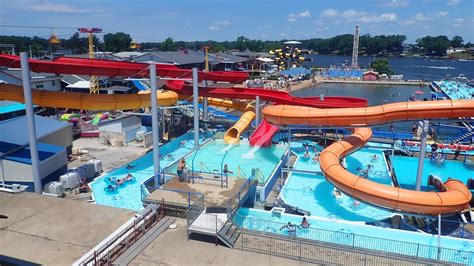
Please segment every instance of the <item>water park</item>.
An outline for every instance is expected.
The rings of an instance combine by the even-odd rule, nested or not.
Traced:
[[[134,131],[134,137],[152,142],[149,151],[104,172],[100,172],[100,158],[93,158],[91,174],[88,165],[73,168],[61,180],[71,189],[76,188],[90,194],[92,203],[136,212],[145,224],[151,211],[171,216],[185,217],[187,236],[206,235],[231,248],[263,253],[272,240],[287,246],[299,243],[299,258],[284,246],[272,252],[278,256],[314,261],[314,250],[322,247],[383,258],[388,262],[455,263],[474,265],[474,234],[472,205],[474,154],[472,142],[472,117],[474,104],[470,98],[458,96],[470,92],[462,86],[445,82],[435,83],[447,96],[427,101],[414,100],[370,106],[364,98],[338,96],[296,97],[282,91],[231,86],[244,82],[249,76],[244,72],[209,72],[172,67],[168,65],[105,61],[96,59],[59,59],[52,61],[39,61],[21,56],[0,55],[0,65],[47,73],[94,75],[130,79],[149,85],[136,94],[99,94],[41,91],[31,88],[28,81],[22,85],[0,84],[0,99],[26,103],[29,136],[37,134],[29,127],[35,118],[28,111],[37,106],[95,111],[94,115],[71,111],[58,117],[63,122],[86,128],[78,137],[103,139],[106,132],[110,142],[111,128],[116,120],[124,128],[130,128],[133,120],[123,114],[134,115],[141,121],[150,120]],[[33,175],[32,188],[7,182],[2,183],[2,191],[16,193],[25,190],[41,193],[46,182]],[[93,260],[107,261],[107,249],[116,244],[108,242],[92,253],[87,253],[79,259],[81,265]],[[43,164],[42,146],[29,140],[29,150],[40,150],[39,161]],[[170,128],[182,123],[185,129],[171,137]],[[394,132],[401,124],[412,128],[407,132]],[[166,79],[163,88],[157,89],[157,77]],[[77,147],[71,147],[71,153],[88,154]],[[129,133],[124,134],[122,141],[131,145]],[[29,159],[33,168],[38,159],[31,155]],[[49,183],[49,195],[55,191]],[[121,233],[133,234],[133,229]],[[15,157],[14,152],[4,158]]]
[[[164,54],[141,54],[143,61],[95,59],[93,45],[89,42],[89,58],[61,57],[50,60],[30,58],[26,52],[19,54],[0,54],[0,71],[21,72],[21,79],[0,82],[0,111],[0,157],[1,163],[0,210],[0,246],[5,246],[0,262],[20,263],[91,265],[140,263],[166,249],[161,241],[166,238],[177,247],[192,250],[182,254],[218,252],[223,257],[237,256],[268,260],[277,264],[306,263],[339,264],[418,264],[422,265],[449,264],[474,265],[474,87],[463,81],[451,80],[432,81],[428,87],[418,82],[388,82],[381,87],[372,87],[359,94],[353,93],[358,85],[321,84],[325,80],[373,81],[374,72],[360,69],[357,62],[358,29],[356,25],[355,54],[351,65],[318,70],[301,67],[308,59],[295,41],[285,41],[283,48],[271,50],[268,59],[249,51],[241,52],[232,59],[241,63],[229,68],[225,59],[223,72],[205,47],[203,63],[177,65],[162,61]],[[42,244],[56,251],[57,255],[36,255],[28,251],[40,248]],[[259,66],[265,74],[275,71],[277,76],[253,78],[254,66]],[[64,90],[43,89],[61,76]],[[312,87],[289,93],[302,82]],[[191,55],[178,52],[165,55],[179,58]],[[101,30],[93,28],[79,31],[91,35]],[[31,241],[29,237],[49,240],[49,244]],[[43,75],[41,83],[32,77],[35,73]],[[265,63],[276,62],[271,72]],[[82,76],[90,79],[65,82]],[[388,87],[395,84],[409,87]],[[19,252],[20,246],[29,252]],[[244,71],[242,62],[250,69]]]

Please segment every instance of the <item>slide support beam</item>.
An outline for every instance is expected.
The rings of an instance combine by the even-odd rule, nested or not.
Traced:
[[[150,72],[151,94],[151,102],[152,124],[153,150],[153,158],[154,180],[155,188],[158,188],[160,184],[160,162],[159,139],[159,123],[158,110],[157,87],[156,64],[149,64]]]
[[[35,193],[42,194],[42,184],[40,175],[39,170],[39,158],[37,146],[37,138],[35,125],[34,112],[32,98],[31,83],[30,70],[28,60],[28,52],[21,52],[20,55],[22,74],[22,79],[24,95],[27,123],[28,128],[29,144],[30,153],[32,165],[33,175],[34,189]]]

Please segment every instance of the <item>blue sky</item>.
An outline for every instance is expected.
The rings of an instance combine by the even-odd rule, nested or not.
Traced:
[[[101,27],[106,32],[116,32],[120,31],[129,33],[136,42],[161,41],[168,37],[178,40],[235,40],[239,35],[254,39],[276,40],[285,39],[303,39],[319,37],[323,38],[346,33],[352,33],[355,24],[361,25],[361,34],[379,35],[384,34],[406,34],[409,42],[413,43],[418,37],[428,35],[446,35],[450,38],[455,35],[461,35],[465,41],[474,42],[474,0],[333,0],[329,1],[307,0],[252,0],[220,0],[187,0],[137,0],[131,1],[109,0],[61,0],[0,0],[0,25],[28,25],[62,27]],[[9,28],[0,27],[0,35],[19,35],[48,37],[51,31],[46,29]],[[75,32],[71,29],[54,29],[59,36],[67,38]]]

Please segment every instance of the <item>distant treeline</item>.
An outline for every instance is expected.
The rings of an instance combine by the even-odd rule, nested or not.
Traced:
[[[465,45],[461,36],[455,36],[451,41],[445,36],[438,36],[436,37],[428,36],[418,39],[416,45],[403,46],[403,44],[406,40],[406,35],[385,35],[371,36],[367,34],[359,37],[359,53],[367,55],[397,55],[406,51],[407,46],[410,52],[439,56],[445,55],[448,46],[459,47]],[[144,51],[156,50],[165,51],[175,51],[180,49],[201,50],[205,46],[209,46],[211,52],[234,50],[238,50],[242,51],[247,49],[257,52],[268,52],[269,50],[281,48],[286,40],[270,41],[252,40],[242,36],[233,41],[174,41],[171,37],[162,42],[149,42],[141,43],[139,50]],[[7,44],[16,44],[16,51],[29,51],[31,47],[32,53],[36,55],[62,49],[71,51],[75,54],[86,53],[88,48],[87,42],[87,38],[76,33],[68,39],[61,39],[61,43],[56,45],[50,45],[47,39],[36,37],[0,36],[0,43]],[[325,39],[321,38],[316,38],[304,40],[298,40],[302,43],[299,48],[307,49],[320,54],[326,54],[349,55],[352,53],[353,41],[353,34],[344,34]],[[94,42],[96,45],[96,50],[114,52],[130,50],[132,39],[129,34],[123,33],[108,33],[103,36],[103,41],[99,41],[94,35]],[[468,43],[464,46],[469,46],[472,44]]]

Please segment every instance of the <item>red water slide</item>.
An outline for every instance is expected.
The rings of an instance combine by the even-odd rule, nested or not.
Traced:
[[[278,127],[273,125],[269,123],[265,120],[263,120],[255,131],[251,136],[249,140],[250,145],[252,146],[267,147],[271,146],[272,142],[272,139],[274,135],[278,131]]]
[[[129,77],[138,78],[148,76],[148,64],[128,62],[93,59],[71,58],[62,57],[52,61],[29,59],[30,67],[31,71],[36,72],[60,74],[90,75],[113,77]],[[209,72],[200,72],[198,74],[199,80],[220,81],[235,83],[242,82],[248,78],[248,73],[244,72],[225,72],[221,71]],[[180,69],[172,65],[156,64],[157,75],[161,77],[181,78],[186,79],[192,78],[192,69]],[[20,68],[20,60],[19,56],[11,55],[0,55],[0,66],[16,68]]]
[[[311,97],[306,98],[302,97],[295,97],[286,92],[270,90],[261,88],[241,88],[231,87],[227,88],[199,87],[199,96],[235,99],[244,99],[255,100],[255,96],[260,96],[260,100],[269,101],[279,104],[297,105],[318,108],[342,108],[365,107],[369,104],[366,99],[353,97],[327,96],[322,100]],[[192,95],[192,86],[185,85],[183,81],[169,81],[165,84],[168,88],[184,95]]]

